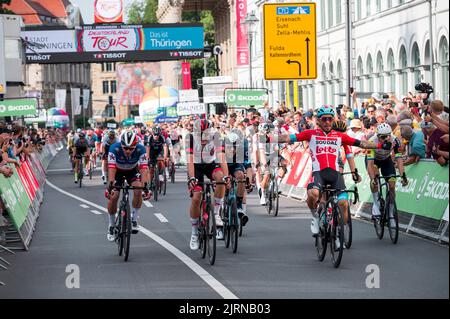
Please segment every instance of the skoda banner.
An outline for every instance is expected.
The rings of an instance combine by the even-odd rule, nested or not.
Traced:
[[[29,98],[24,99],[11,99],[0,101],[0,117],[15,116],[26,116],[30,115],[35,116],[37,108],[37,99]]]
[[[253,90],[239,89],[225,89],[225,103],[229,106],[247,107],[248,106],[263,106],[264,102],[268,100],[268,95],[267,90],[263,89],[257,90],[258,89]]]

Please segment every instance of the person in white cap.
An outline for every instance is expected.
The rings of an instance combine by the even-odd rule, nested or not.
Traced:
[[[354,119],[350,121],[349,129],[346,134],[353,138],[361,140],[365,139],[365,135],[363,129],[362,130],[363,127],[361,121],[358,119]],[[358,147],[352,146],[351,148],[353,153],[356,155],[360,153],[362,149]]]

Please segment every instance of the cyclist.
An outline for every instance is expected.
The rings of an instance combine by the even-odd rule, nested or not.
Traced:
[[[179,164],[181,147],[180,143],[181,137],[176,126],[172,128],[169,136],[172,144],[172,155],[174,164],[177,165]]]
[[[245,193],[245,184],[242,182],[245,181],[245,164],[248,163],[248,143],[239,129],[232,129],[230,133],[225,139],[225,153],[228,166],[228,170],[230,175],[234,176],[239,183],[237,184],[236,201],[238,214],[243,226],[248,222],[248,217],[243,208],[243,201]],[[222,233],[222,235],[220,239],[224,238]]]
[[[80,132],[79,134],[78,132],[78,138],[75,138],[72,154],[73,154],[73,158],[71,159],[75,162],[74,173],[74,183],[78,183],[78,175],[79,167],[78,169],[79,160],[83,159],[84,156],[85,167],[86,167],[89,161],[90,154],[90,150],[86,137],[84,133]]]
[[[308,185],[307,190],[307,203],[313,216],[311,226],[311,230],[314,235],[319,234],[319,221],[317,211],[320,189],[329,183],[333,189],[345,189],[344,179],[338,172],[339,168],[338,163],[338,152],[342,145],[356,146],[365,149],[391,149],[391,144],[388,140],[377,144],[370,141],[362,141],[354,139],[343,133],[332,130],[332,124],[335,117],[335,110],[330,106],[325,105],[319,108],[317,112],[317,122],[318,128],[307,130],[297,134],[285,135],[279,137],[279,142],[285,142],[308,141],[311,158],[312,160],[313,182]],[[347,211],[348,203],[348,195],[341,192],[338,196],[340,209],[344,212]]]
[[[71,172],[73,172],[75,163],[74,164],[73,157],[73,150],[74,142],[75,132],[76,131],[72,130],[68,133],[67,138],[67,149],[69,153],[69,159],[71,163]]]
[[[95,133],[96,139],[95,144],[96,154],[98,155],[100,154],[102,150],[102,146],[103,134],[104,134],[103,130],[99,127],[97,129],[96,127]]]
[[[86,174],[87,176],[90,168],[95,169],[96,167],[96,160],[95,162],[96,151],[97,135],[91,130],[90,129],[87,133],[87,141],[90,149],[90,153],[92,156],[92,161],[91,159],[88,163],[88,165],[86,168]]]
[[[261,195],[261,199],[260,204],[264,206],[266,205],[265,193],[268,186],[271,175],[270,168],[269,170],[270,165],[278,165],[277,161],[279,160],[279,148],[276,143],[272,143],[273,139],[273,132],[275,128],[273,124],[269,123],[260,123],[258,130],[257,138],[258,144],[259,165],[261,168],[260,180],[261,190],[260,188]]]
[[[116,132],[112,129],[105,134],[104,135],[101,146],[102,170],[102,179],[105,186],[107,184],[107,180],[106,176],[108,168],[108,157],[110,146],[116,143],[120,143],[120,138],[117,137]]]
[[[144,191],[138,190],[134,190],[134,194],[132,204],[132,233],[135,234],[139,231],[137,220],[139,215],[139,211],[142,205],[142,191],[145,195],[144,200],[150,199],[151,195],[148,189],[148,182],[147,175],[148,165],[145,147],[139,144],[137,135],[134,132],[126,131],[121,134],[120,143],[116,143],[110,146],[108,157],[108,187],[105,191],[105,197],[109,199],[108,203],[109,223],[107,237],[108,241],[114,241],[114,235],[115,215],[117,211],[117,205],[120,193],[113,187],[121,187],[123,183],[123,178],[126,178],[128,184],[135,187],[142,187],[144,184]]]
[[[399,139],[393,135],[391,126],[386,123],[382,123],[377,126],[376,133],[370,140],[371,142],[376,143],[387,141],[392,142],[392,148],[388,150],[371,150],[368,156],[368,163],[367,170],[371,181],[370,184],[373,198],[372,215],[372,219],[379,219],[381,215],[378,199],[379,196],[378,191],[378,181],[376,177],[379,173],[380,168],[383,177],[388,179],[389,186],[392,191],[393,200],[392,203],[394,203],[395,197],[395,191],[396,177],[395,179],[396,172],[395,165],[392,159],[393,155],[395,158],[399,172],[402,177],[402,186],[406,186],[408,182],[404,169],[402,154],[400,150],[401,143]]]
[[[194,122],[194,130],[186,136],[186,147],[188,174],[188,189],[192,198],[190,210],[190,218],[192,227],[192,231],[190,243],[190,249],[195,250],[199,249],[198,230],[198,225],[200,214],[200,204],[202,197],[202,188],[199,184],[204,182],[205,175],[211,180],[218,182],[226,182],[229,180],[228,175],[228,168],[224,154],[224,149],[223,140],[221,140],[218,132],[213,129],[213,125],[209,120],[199,119]],[[221,184],[216,186],[214,193],[214,214],[217,227],[223,227],[223,222],[220,216],[220,209],[223,205],[223,200],[225,192],[225,186]]]
[[[153,181],[153,177],[154,171],[155,166],[158,165],[159,169],[159,179],[161,182],[164,181],[163,175],[164,171],[164,164],[167,160],[168,154],[168,146],[165,138],[162,134],[162,129],[158,126],[154,126],[152,129],[152,134],[148,138],[146,149],[149,162],[150,170],[150,181],[154,182]]]

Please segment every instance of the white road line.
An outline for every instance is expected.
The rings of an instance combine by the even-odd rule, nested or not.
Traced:
[[[84,204],[80,204],[80,207],[87,209],[89,208],[89,206]]]
[[[68,171],[72,170],[69,168],[65,168],[67,169],[48,169],[47,172],[59,172],[64,171]],[[95,169],[94,170],[94,171],[98,171],[102,169],[98,167]]]
[[[102,213],[96,210],[90,210],[91,212],[97,215],[101,215]]]
[[[160,213],[155,213],[154,215],[163,223],[167,223],[169,221]]]
[[[157,235],[140,225],[139,228],[142,233],[156,242],[169,251],[186,265],[200,277],[204,281],[221,296],[225,299],[240,299],[235,295],[227,288],[210,274],[203,268],[180,250],[169,243]],[[71,194],[59,188],[47,180],[47,184],[51,187],[63,194],[73,198],[77,200],[90,205],[100,210],[100,211],[107,212],[105,208],[77,196]]]
[[[146,201],[143,201],[144,205],[148,207],[149,208],[153,207],[153,206],[150,202]]]

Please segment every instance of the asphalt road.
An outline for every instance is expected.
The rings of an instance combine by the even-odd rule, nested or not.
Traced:
[[[7,286],[0,286],[0,298],[153,298],[157,299],[176,298],[209,299],[232,298],[246,299],[353,298],[449,298],[449,247],[401,233],[397,245],[393,245],[388,238],[377,240],[372,224],[360,221],[354,221],[353,247],[345,251],[340,268],[333,269],[328,251],[323,263],[317,260],[313,239],[310,232],[310,214],[304,203],[284,198],[280,199],[280,212],[278,217],[269,216],[263,207],[258,205],[255,192],[248,197],[249,221],[240,240],[237,255],[225,248],[222,241],[218,242],[216,263],[212,266],[196,252],[189,249],[190,223],[188,216],[189,199],[186,188],[185,171],[178,172],[176,184],[168,184],[168,194],[150,207],[143,206],[140,215],[141,233],[132,237],[130,259],[126,263],[117,254],[117,245],[106,240],[107,218],[105,212],[106,200],[103,196],[104,189],[98,170],[92,180],[85,179],[81,189],[74,183],[68,167],[67,152],[61,151],[50,165],[44,199],[30,251],[6,256],[12,265],[8,271],[0,270],[0,280]],[[79,288],[67,288],[76,284],[76,273],[79,273]],[[367,283],[378,283],[380,288],[368,288]]]

